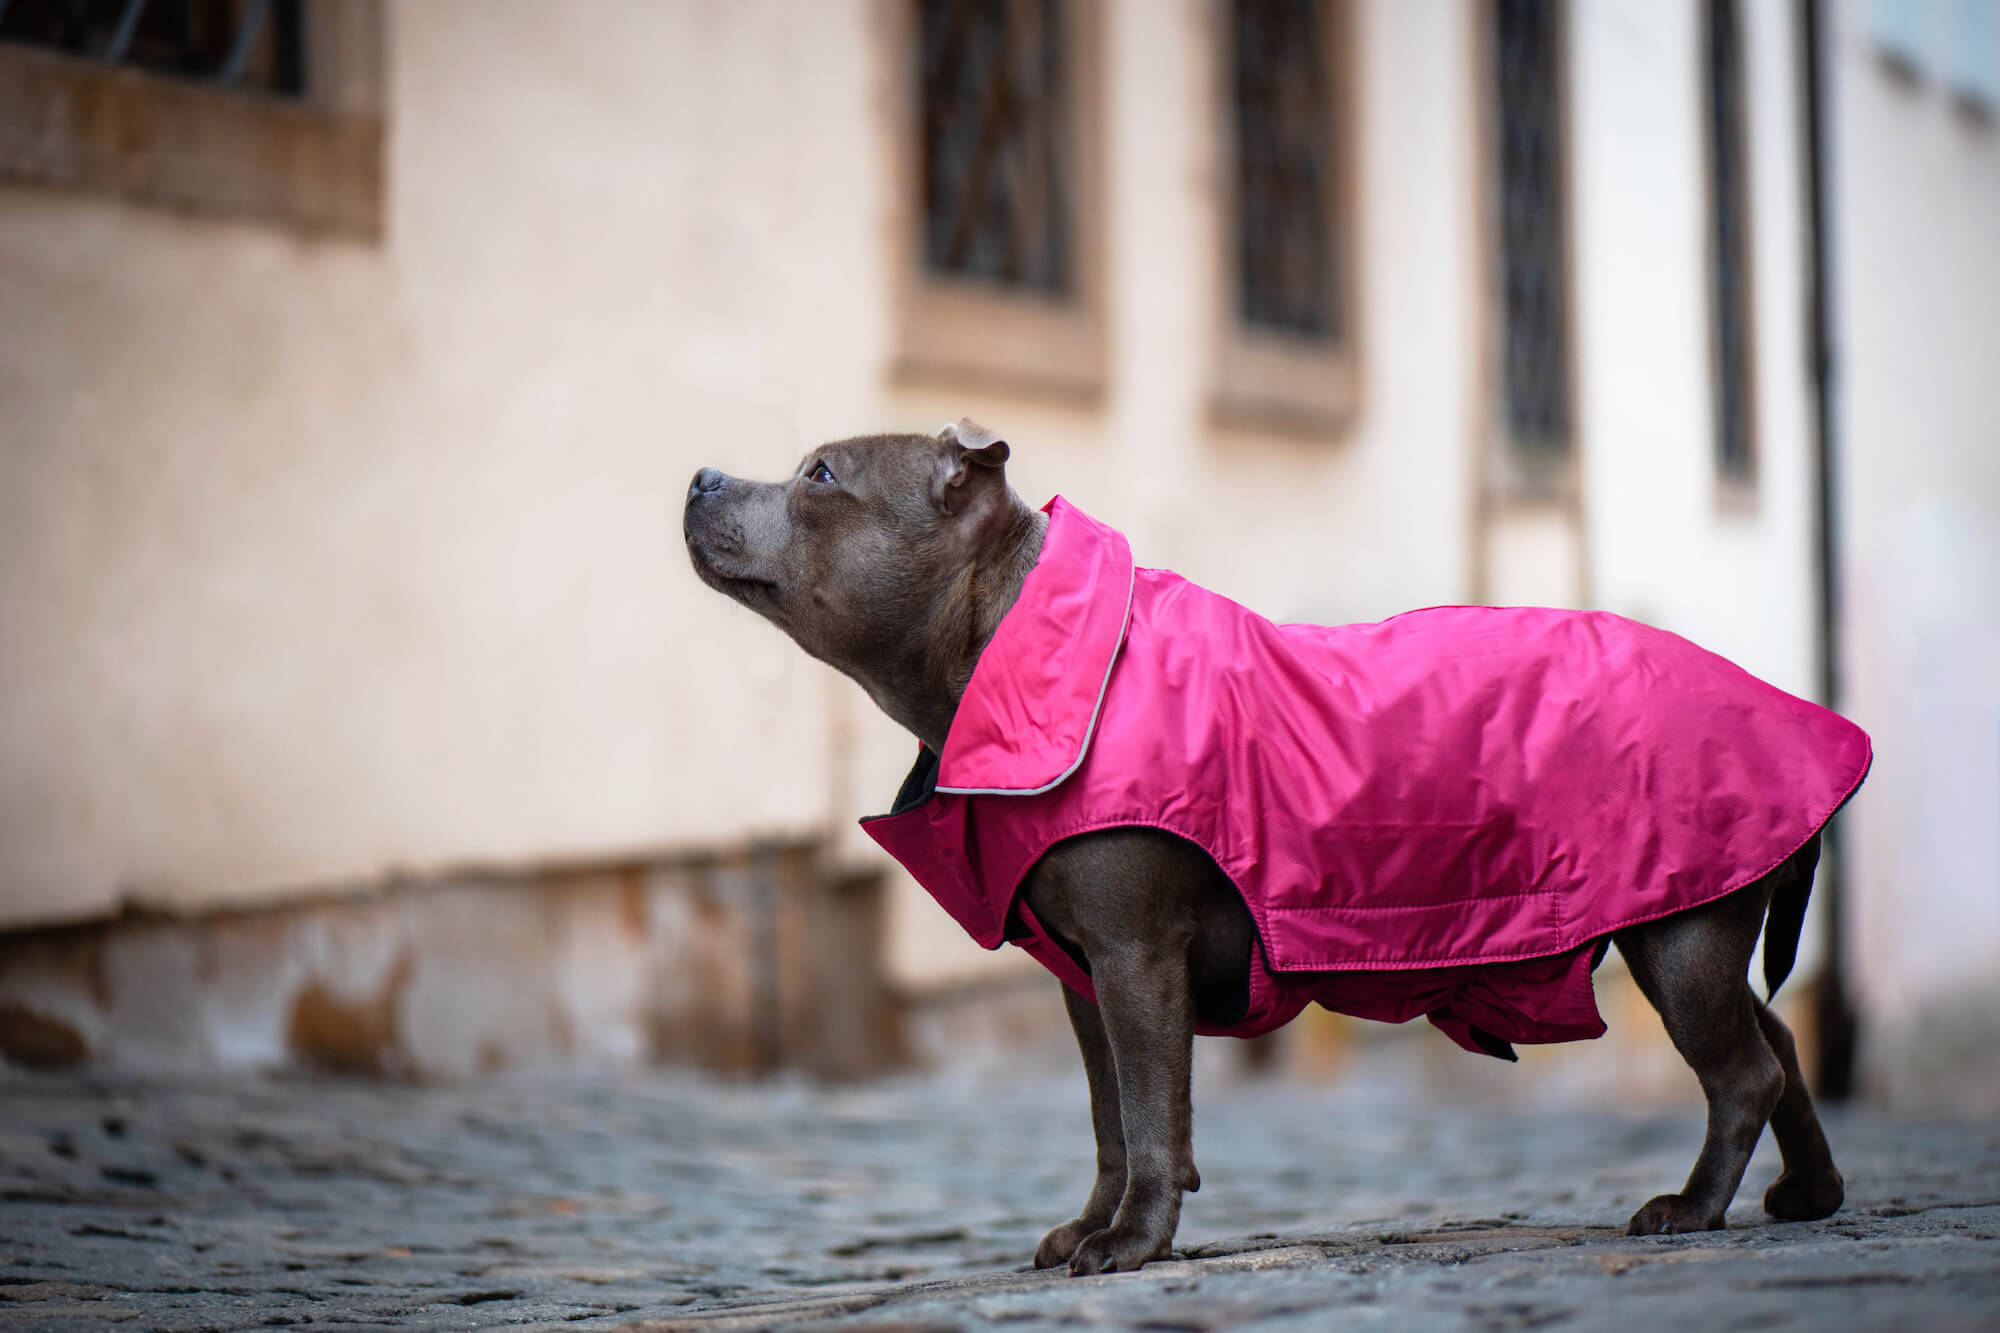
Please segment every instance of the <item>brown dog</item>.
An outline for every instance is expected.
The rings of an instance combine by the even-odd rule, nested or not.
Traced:
[[[934,435],[887,435],[843,440],[812,451],[784,483],[750,483],[703,468],[687,492],[683,533],[700,578],[778,625],[809,653],[847,674],[937,756],[980,657],[1040,556],[1050,520],[1024,503],[1005,482],[1008,445],[967,422]],[[1098,1001],[1064,990],[1088,1077],[1099,1166],[1082,1213],[1043,1238],[1034,1262],[1079,1274],[1130,1269],[1169,1254],[1184,1192],[1200,1186],[1192,1152],[1189,1077],[1194,1026],[1244,990],[1257,930],[1237,887],[1201,849],[1167,833],[1136,827],[1096,831],[1059,842],[1033,866],[1017,899],[1091,978]],[[1701,907],[1619,931],[1612,937],[1708,1098],[1707,1138],[1682,1192],[1654,1197],[1631,1218],[1632,1235],[1719,1228],[1767,1120],[1782,1150],[1784,1171],[1765,1196],[1766,1210],[1783,1219],[1820,1218],[1839,1208],[1844,1188],[1809,1098],[1789,1030],[1749,989],[1746,970],[1767,912],[1766,974],[1773,986],[1788,971],[1818,854],[1817,837],[1759,881]]]

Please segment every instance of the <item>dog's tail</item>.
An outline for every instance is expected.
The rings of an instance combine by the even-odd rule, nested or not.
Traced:
[[[1773,998],[1794,965],[1820,852],[1820,836],[1816,834],[1782,866],[1775,880],[1765,922],[1763,956],[1768,1001]]]

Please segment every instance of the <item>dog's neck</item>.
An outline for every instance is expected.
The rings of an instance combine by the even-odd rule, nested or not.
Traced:
[[[876,678],[856,677],[888,715],[916,736],[933,754],[941,754],[957,708],[980,657],[1040,557],[1048,525],[1048,516],[1028,506],[1009,488],[1006,498],[1010,510],[996,538],[940,592],[922,644],[916,645],[900,668]]]

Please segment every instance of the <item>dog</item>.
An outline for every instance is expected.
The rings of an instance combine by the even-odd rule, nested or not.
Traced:
[[[1512,1059],[1512,1043],[1601,1036],[1589,974],[1614,942],[1707,1097],[1707,1137],[1682,1190],[1650,1199],[1629,1221],[1630,1235],[1718,1229],[1767,1121],[1784,1163],[1763,1204],[1778,1219],[1816,1219],[1837,1211],[1845,1193],[1787,1030],[1745,976],[1761,927],[1769,996],[1791,968],[1825,823],[1861,783],[1872,757],[1861,730],[1672,635],[1603,613],[1444,607],[1361,627],[1278,626],[1167,572],[1135,567],[1123,536],[1060,501],[1034,510],[1006,483],[1007,442],[966,420],[936,433],[852,437],[814,449],[784,482],[750,483],[704,467],[685,496],[684,538],[697,575],[848,676],[920,743],[919,759],[889,815],[863,823],[983,945],[1019,944],[1059,978],[1088,1079],[1098,1169],[1082,1211],[1042,1239],[1033,1262],[1079,1274],[1129,1270],[1170,1254],[1184,1193],[1200,1187],[1191,1144],[1190,1062],[1196,1032],[1250,1035],[1282,1025],[1309,1003],[1389,1022],[1425,1015],[1467,1049]]]

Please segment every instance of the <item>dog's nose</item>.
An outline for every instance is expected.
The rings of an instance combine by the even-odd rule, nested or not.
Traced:
[[[689,489],[687,498],[690,502],[721,490],[728,480],[727,476],[714,468],[704,467],[695,474]]]

